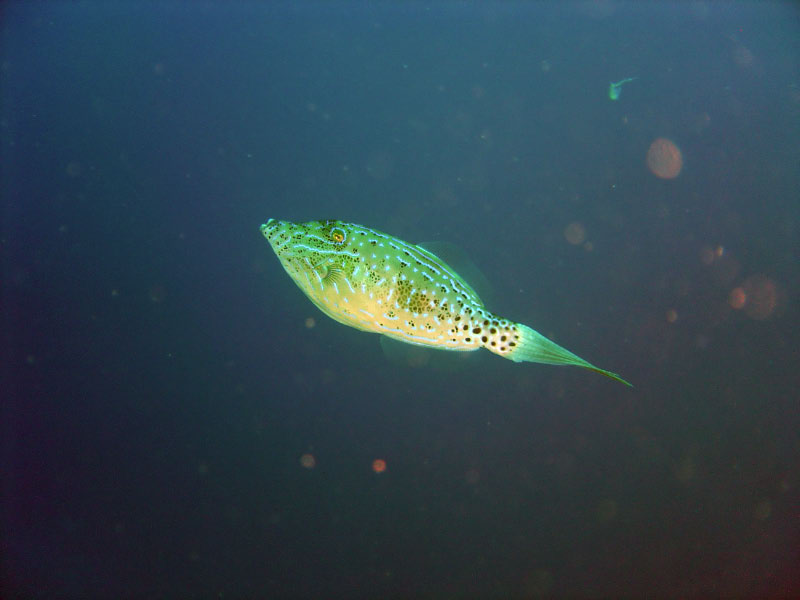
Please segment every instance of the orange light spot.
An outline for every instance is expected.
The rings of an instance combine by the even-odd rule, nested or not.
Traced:
[[[729,295],[728,302],[731,307],[738,310],[744,308],[747,298],[745,291],[740,287],[732,289]]]
[[[309,453],[304,453],[300,458],[300,462],[301,466],[307,469],[311,469],[315,467],[316,461],[314,456]]]
[[[646,159],[647,165],[651,172],[659,178],[668,179],[672,179],[678,176],[682,169],[683,160],[681,152],[677,146],[671,141],[665,138],[658,138],[653,141],[648,150]]]
[[[387,466],[385,460],[381,459],[375,459],[372,463],[372,470],[376,473],[382,473],[386,470]]]
[[[585,228],[580,222],[571,222],[564,230],[564,236],[568,243],[575,245],[579,245],[584,241],[586,236]]]
[[[782,299],[782,291],[773,280],[763,275],[755,275],[750,277],[743,283],[742,287],[747,298],[747,305],[744,312],[750,317],[757,320],[763,320],[769,318],[775,311]]]

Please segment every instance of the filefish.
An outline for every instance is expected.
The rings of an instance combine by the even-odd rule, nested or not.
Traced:
[[[367,227],[335,220],[315,221],[300,223],[270,219],[259,227],[287,273],[312,302],[324,313],[336,321],[363,331],[379,333],[410,344],[455,351],[473,351],[483,348],[512,361],[578,366],[601,374],[627,385],[632,385],[616,374],[599,368],[570,352],[526,325],[498,316],[487,309],[473,288],[449,266],[429,250]]]

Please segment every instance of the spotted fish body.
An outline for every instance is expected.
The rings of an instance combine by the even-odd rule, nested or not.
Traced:
[[[630,385],[616,374],[597,368],[526,326],[495,315],[486,308],[476,292],[448,265],[428,250],[373,229],[340,221],[315,221],[295,223],[270,219],[260,229],[288,274],[318,308],[336,321],[364,331],[375,332],[412,344],[455,351],[473,351],[482,347],[511,360],[583,367]]]

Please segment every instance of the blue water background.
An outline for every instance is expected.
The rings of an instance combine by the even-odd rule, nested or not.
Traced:
[[[12,2],[0,7],[0,193],[2,197],[2,597],[679,597],[800,595],[798,350],[800,135],[800,19],[793,3],[200,3]],[[461,370],[387,359],[374,336],[343,327],[319,313],[285,274],[257,228],[266,218],[352,220],[412,241],[451,241],[464,249],[493,285],[491,310],[540,330],[581,356],[634,382],[634,390],[580,369],[511,363],[483,351]],[[646,166],[647,147],[659,136],[681,150],[684,169],[676,179],[658,179]],[[629,77],[618,101],[608,99],[608,83]],[[374,459],[386,460],[385,473],[372,472]]]

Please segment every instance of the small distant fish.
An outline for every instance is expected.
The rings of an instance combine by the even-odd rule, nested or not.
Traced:
[[[332,220],[297,223],[270,219],[259,227],[290,277],[319,309],[334,320],[363,331],[379,333],[410,344],[456,351],[473,351],[482,347],[513,361],[578,366],[601,374],[627,385],[632,385],[614,373],[596,367],[543,336],[526,325],[502,318],[487,310],[475,290],[445,262],[426,249],[364,226]]]
[[[621,86],[636,79],[634,76],[633,78],[627,78],[615,83],[610,83],[608,91],[608,96],[610,100],[616,101],[619,97],[621,93]]]

